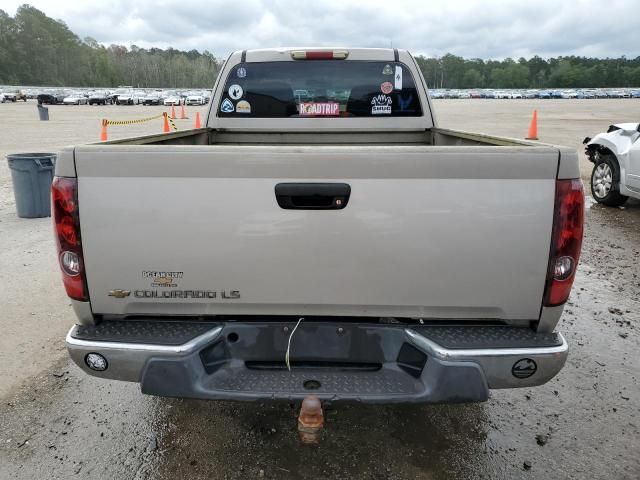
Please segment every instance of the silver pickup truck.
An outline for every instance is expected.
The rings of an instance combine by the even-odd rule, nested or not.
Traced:
[[[235,52],[228,57],[216,81],[205,128],[66,148],[59,156],[53,188],[53,210],[63,281],[78,319],[65,340],[72,358],[87,374],[140,383],[143,394],[225,400],[300,400],[312,392],[321,399],[379,402],[474,402],[487,400],[490,389],[539,386],[555,376],[565,364],[568,346],[561,334],[554,331],[573,283],[583,235],[583,193],[576,152],[566,148],[439,128],[425,82],[413,57],[406,51],[390,49],[268,49]]]

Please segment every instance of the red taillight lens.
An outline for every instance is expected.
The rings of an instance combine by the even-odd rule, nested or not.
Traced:
[[[584,196],[582,182],[578,179],[556,180],[556,194],[552,238],[547,283],[544,300],[544,306],[555,306],[563,304],[567,301],[573,282],[580,255],[583,235],[584,211]]]
[[[52,215],[55,229],[58,259],[62,273],[63,281],[68,296],[73,299],[81,301],[88,301],[82,252],[77,197],[77,178],[55,177],[52,186]]]

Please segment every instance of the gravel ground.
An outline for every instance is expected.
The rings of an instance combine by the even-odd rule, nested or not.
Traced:
[[[25,220],[16,218],[8,169],[4,160],[0,164],[0,326],[0,478],[27,479],[35,478],[158,479],[193,478],[363,478],[372,479],[437,478],[579,478],[636,479],[640,477],[640,399],[638,351],[640,336],[640,202],[630,201],[624,208],[610,209],[589,203],[583,256],[572,296],[558,329],[564,333],[572,349],[565,369],[554,380],[539,388],[495,392],[485,405],[372,407],[338,405],[327,409],[324,437],[319,448],[301,447],[297,440],[295,409],[283,404],[239,404],[156,398],[140,395],[138,385],[101,381],[83,374],[65,356],[63,339],[74,318],[59,281],[49,219]],[[582,137],[604,130],[610,123],[639,120],[640,102],[631,100],[557,101],[442,100],[435,103],[441,125],[521,138],[526,132],[533,107],[539,110],[541,140],[580,148]],[[50,107],[51,122],[38,122],[34,102],[0,105],[0,153],[53,150],[64,145],[98,140],[100,118],[136,118],[162,111],[156,107]],[[160,131],[160,123],[110,128],[110,138]],[[589,173],[589,164],[582,158],[583,177]],[[184,129],[193,120],[177,122]]]

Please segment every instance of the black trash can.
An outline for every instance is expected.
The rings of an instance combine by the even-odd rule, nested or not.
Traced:
[[[7,156],[8,162],[12,177],[17,213],[20,218],[37,218],[50,216],[50,190],[54,174],[56,155],[52,153],[24,153],[22,154],[11,154]]]
[[[38,103],[37,106],[40,121],[48,121],[49,119],[48,107],[44,107],[42,104]]]

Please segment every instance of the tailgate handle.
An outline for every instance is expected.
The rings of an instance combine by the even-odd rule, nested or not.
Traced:
[[[350,185],[343,183],[280,183],[275,186],[275,193],[278,204],[281,208],[286,209],[319,210],[335,210],[345,208],[348,202],[351,190]]]

